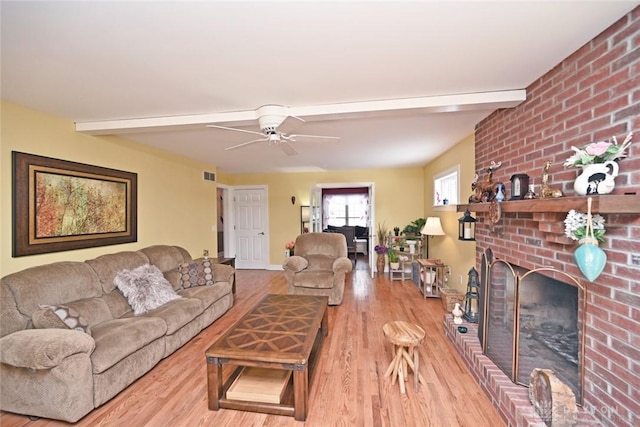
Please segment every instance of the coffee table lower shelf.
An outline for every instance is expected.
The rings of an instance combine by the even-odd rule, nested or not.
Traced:
[[[222,370],[224,366],[233,366],[234,370],[227,380],[218,388],[214,385],[214,389],[209,388],[209,409],[216,410],[220,408],[256,412],[294,417],[298,422],[306,419],[309,386],[314,374],[318,350],[322,344],[324,333],[319,333],[308,365],[280,366],[280,369],[290,369],[292,373],[289,378],[280,403],[272,403],[231,399],[227,397],[227,392],[243,369],[248,366],[264,367],[269,365],[261,364],[255,364],[244,360],[242,366],[224,363],[214,358],[207,358],[209,369],[208,374],[212,377],[218,377],[217,370]],[[298,388],[298,407],[296,412],[296,404],[295,389],[296,383]],[[214,384],[216,380],[210,379]],[[277,369],[272,366],[271,369]]]
[[[280,403],[273,403],[255,400],[254,401],[233,399],[227,397],[227,394],[236,379],[245,367],[237,366],[234,371],[224,385],[222,396],[219,401],[219,408],[248,411],[265,413],[288,416],[294,416],[293,375],[289,375],[281,398]]]

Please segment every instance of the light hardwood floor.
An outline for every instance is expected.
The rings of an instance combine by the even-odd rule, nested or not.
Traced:
[[[293,418],[229,410],[209,411],[207,407],[206,368],[204,353],[211,343],[267,293],[286,293],[286,284],[283,272],[247,270],[237,270],[237,299],[228,313],[109,402],[84,417],[75,425],[82,426],[305,426],[462,426],[497,427],[505,425],[443,334],[443,308],[439,299],[423,299],[412,281],[389,281],[387,275],[371,279],[368,275],[366,262],[360,261],[348,280],[344,300],[340,306],[329,307],[329,335],[323,345],[315,374],[311,381],[307,422],[297,422]],[[426,338],[420,348],[420,372],[427,382],[415,393],[411,379],[405,395],[401,395],[397,382],[394,386],[384,373],[393,356],[391,345],[385,342],[382,330],[383,325],[390,320],[404,320],[420,325],[426,332]],[[43,419],[32,421],[26,417],[2,412],[0,423],[2,427],[24,426],[35,427],[57,426],[69,424]]]

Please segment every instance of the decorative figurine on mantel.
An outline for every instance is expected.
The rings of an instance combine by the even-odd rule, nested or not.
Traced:
[[[550,160],[546,160],[544,165],[542,177],[542,186],[540,192],[540,197],[544,199],[545,198],[558,198],[564,196],[562,190],[550,187],[548,182],[549,178],[548,170],[551,166],[552,162]]]
[[[478,182],[479,178],[477,172],[475,175],[471,187],[474,192],[474,194],[469,197],[469,203],[491,202],[495,197],[497,192],[496,185],[492,180],[492,176],[493,172],[500,167],[502,162],[491,161],[490,167],[485,170],[486,173],[485,182],[483,183]]]

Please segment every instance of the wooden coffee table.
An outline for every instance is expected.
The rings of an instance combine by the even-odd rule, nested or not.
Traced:
[[[299,421],[304,421],[307,416],[310,373],[315,365],[315,360],[324,339],[328,332],[327,307],[329,298],[321,296],[284,295],[268,295],[244,316],[213,344],[206,351],[208,379],[208,405],[211,410],[223,408],[292,416]],[[293,371],[292,378],[286,388],[280,403],[271,403],[255,401],[234,400],[227,397],[227,391],[244,367],[254,367]],[[233,366],[233,371],[226,381],[223,381],[223,368],[226,364]]]

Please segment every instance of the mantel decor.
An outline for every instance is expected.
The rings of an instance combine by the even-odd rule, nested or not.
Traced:
[[[13,241],[12,256],[16,257],[133,242],[137,242],[137,174],[123,171],[18,152],[12,152],[13,180],[12,204],[13,208]]]
[[[576,179],[574,183],[574,189],[577,195],[587,195],[608,194],[612,192],[615,186],[615,179],[618,175],[619,167],[617,161],[627,156],[626,151],[632,142],[633,132],[629,132],[622,144],[618,144],[616,137],[614,135],[611,140],[589,143],[580,148],[573,146],[571,148],[574,154],[567,159],[564,164],[565,167],[577,167],[582,168],[581,172]]]

